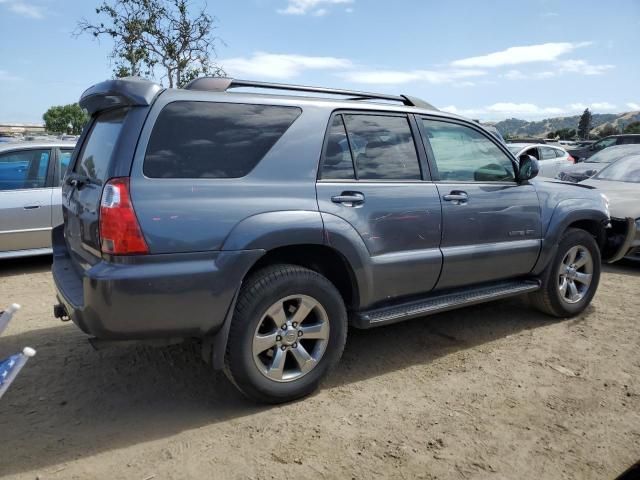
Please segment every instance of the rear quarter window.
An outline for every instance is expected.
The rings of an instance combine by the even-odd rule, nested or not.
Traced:
[[[147,177],[156,178],[238,178],[246,175],[253,169],[300,115],[302,110],[296,107],[265,105],[182,101],[168,104],[160,113],[153,128],[145,156],[143,171]]]

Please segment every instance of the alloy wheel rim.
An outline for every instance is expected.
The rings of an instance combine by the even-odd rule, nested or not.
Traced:
[[[558,271],[558,282],[557,287],[563,301],[570,304],[574,304],[579,302],[588,294],[593,278],[593,259],[588,249],[580,244],[569,249],[563,258]]]
[[[263,315],[254,332],[252,350],[254,362],[259,371],[268,379],[278,382],[288,382],[297,380],[310,372],[317,366],[324,354],[329,340],[330,327],[327,313],[319,301],[307,295],[297,294],[282,298],[272,304]]]

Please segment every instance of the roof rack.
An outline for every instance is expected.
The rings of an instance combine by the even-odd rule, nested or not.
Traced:
[[[405,95],[390,95],[341,89],[300,85],[263,82],[236,79],[221,77],[200,77],[189,82],[184,88],[190,90],[223,92],[233,88],[239,88],[246,87],[289,91],[310,92],[314,93],[349,96],[348,100],[380,100],[400,102],[404,105],[432,110],[438,110],[435,107],[427,102],[417,98]]]

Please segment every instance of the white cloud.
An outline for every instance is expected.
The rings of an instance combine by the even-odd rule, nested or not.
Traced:
[[[485,75],[485,72],[480,70],[444,70],[440,71],[422,70],[399,71],[393,70],[364,70],[343,73],[343,77],[347,80],[355,83],[385,85],[394,85],[415,82],[424,82],[434,84],[441,84],[456,80]]]
[[[536,62],[549,62],[557,60],[562,55],[571,52],[578,48],[590,45],[592,42],[581,42],[577,43],[561,42],[559,43],[548,43],[528,46],[510,47],[505,50],[480,56],[466,58],[453,61],[451,65],[455,67],[490,68]]]
[[[44,9],[41,7],[27,2],[23,0],[0,0],[0,4],[4,4],[7,6],[8,10],[19,15],[35,19],[40,19],[44,18]]]
[[[558,107],[540,107],[534,104],[528,103],[497,102],[485,108],[488,112],[512,115],[516,115],[520,114],[527,115],[557,115],[561,114],[565,111]]]
[[[561,116],[574,115],[581,113],[587,108],[597,113],[614,111],[618,107],[608,102],[595,102],[590,104],[580,103],[574,103],[562,106],[541,106],[531,103],[498,102],[493,104],[482,107],[465,109],[451,105],[441,108],[442,110],[468,117],[476,118],[480,117],[486,119],[501,119],[515,117],[520,118],[531,119]],[[638,108],[640,105],[634,103]]]
[[[640,110],[640,103],[630,102],[625,105],[632,110]]]
[[[265,77],[277,79],[289,79],[297,76],[305,70],[324,70],[347,69],[352,66],[351,61],[347,59],[334,57],[309,56],[288,54],[275,54],[263,52],[256,52],[250,58],[240,57],[225,59],[221,60],[221,64],[230,76],[240,78],[244,76],[258,78]]]
[[[593,65],[584,60],[566,60],[558,63],[558,70],[563,73],[575,73],[585,75],[599,75],[608,70],[615,68],[614,65],[607,64],[601,65]]]
[[[304,15],[311,12],[318,17],[324,15],[329,12],[322,6],[327,6],[339,4],[348,4],[353,3],[354,0],[288,0],[287,8],[277,10],[277,12],[281,14],[292,15]]]
[[[517,70],[510,70],[504,74],[504,77],[510,80],[517,80],[526,78],[526,77],[521,71]]]
[[[617,109],[617,106],[608,102],[595,102],[591,104],[591,109],[596,110],[613,110]]]

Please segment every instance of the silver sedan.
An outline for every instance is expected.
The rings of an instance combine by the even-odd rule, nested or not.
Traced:
[[[75,143],[60,142],[25,142],[0,144],[0,259],[5,258],[46,254],[51,253],[51,229],[62,223],[61,194],[61,182],[71,157]]]
[[[526,154],[535,157],[539,163],[539,172],[538,177],[555,178],[562,169],[574,164],[575,160],[562,148],[544,144],[508,143],[507,146],[512,153],[518,158],[522,155]]]

